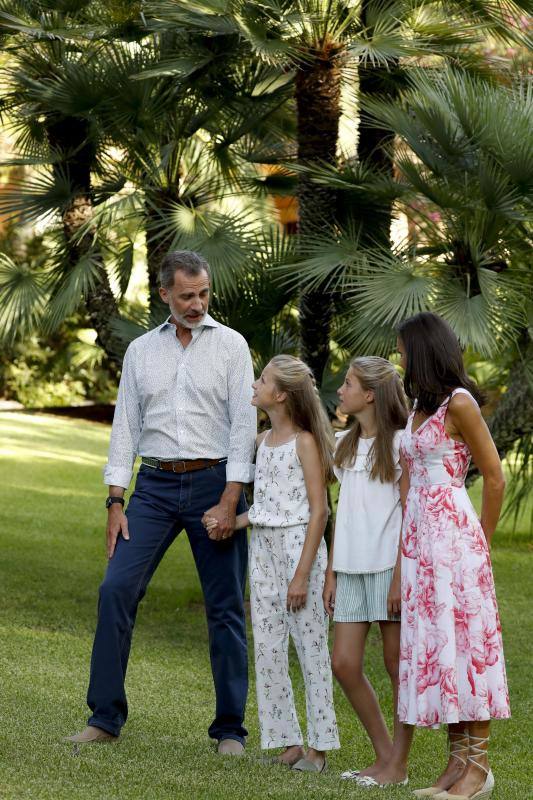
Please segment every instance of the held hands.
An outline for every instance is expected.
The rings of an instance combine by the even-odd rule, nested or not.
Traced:
[[[296,574],[288,586],[287,597],[287,611],[296,611],[304,607],[307,599],[308,585],[308,576],[301,576]]]
[[[214,517],[208,516],[206,511],[202,518],[202,523],[207,532],[209,538],[215,540],[228,538],[225,536],[220,536],[218,529],[218,520]]]
[[[108,518],[106,530],[107,550],[107,558],[111,559],[115,551],[117,539],[121,533],[124,540],[129,540],[128,520],[120,504],[116,503],[111,505],[108,511]]]
[[[332,618],[334,613],[336,592],[336,575],[333,571],[327,570],[325,580],[322,596],[324,608],[329,617]]]
[[[387,611],[389,616],[401,614],[401,578],[400,571],[395,567],[387,599]]]
[[[213,517],[207,516],[207,514],[204,514],[201,521],[211,539],[211,532],[215,530],[218,525],[218,521]]]
[[[229,538],[233,533],[235,528],[236,522],[235,512],[230,509],[227,505],[220,504],[206,511],[202,518],[202,523],[206,529],[209,538],[216,541]]]

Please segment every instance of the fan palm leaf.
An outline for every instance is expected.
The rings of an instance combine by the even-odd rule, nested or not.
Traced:
[[[23,338],[33,331],[42,318],[46,305],[48,296],[47,283],[47,276],[45,271],[32,269],[26,264],[17,264],[5,254],[0,254],[0,341],[11,344],[18,338]]]

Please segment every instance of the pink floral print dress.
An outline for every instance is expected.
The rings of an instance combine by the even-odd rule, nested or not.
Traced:
[[[470,452],[466,444],[451,439],[444,427],[449,398],[416,431],[412,431],[414,410],[410,416],[400,444],[400,452],[408,466],[410,482],[402,527],[402,603],[398,714],[403,723],[434,728],[440,724],[510,717],[510,711],[500,624],[489,551],[480,522],[468,496],[464,483],[470,461]],[[463,389],[457,389],[450,397],[459,391],[473,397]]]

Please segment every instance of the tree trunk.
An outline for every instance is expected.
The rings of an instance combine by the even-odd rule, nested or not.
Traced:
[[[177,185],[172,187],[172,191],[166,191],[162,189],[150,191],[150,197],[145,204],[146,222],[146,240],[150,319],[155,325],[168,316],[168,306],[163,303],[159,294],[160,280],[159,276],[161,263],[172,247],[174,234],[161,235],[162,227],[165,223],[165,218],[169,201],[178,199],[178,190]]]
[[[106,354],[109,366],[113,372],[120,367],[120,353],[121,347],[112,330],[112,319],[118,315],[117,304],[109,283],[109,279],[101,255],[93,252],[92,257],[96,267],[96,279],[85,297],[85,305],[92,326],[98,335],[96,341]],[[76,238],[79,230],[84,226],[90,224],[93,213],[92,199],[88,194],[77,194],[63,214],[63,228],[68,249],[70,262],[73,267],[91,248],[92,233],[88,232],[82,238]]]
[[[50,147],[60,157],[54,167],[56,173],[67,177],[72,191],[72,200],[62,215],[63,228],[68,254],[69,265],[73,266],[92,249],[92,232],[88,231],[82,237],[78,236],[80,229],[90,223],[93,213],[91,178],[91,169],[96,156],[95,146],[91,139],[88,121],[75,118],[65,118],[50,123],[47,130]],[[113,318],[118,315],[117,304],[110,286],[109,279],[101,255],[95,252],[91,255],[96,264],[96,278],[85,298],[85,304],[90,321],[97,334],[97,343],[106,353],[108,364],[113,371],[120,366],[120,345],[111,328]]]
[[[324,48],[321,53],[310,53],[310,63],[301,66],[297,74],[296,89],[298,144],[298,161],[305,165],[323,163],[335,164],[340,112],[340,84],[341,72],[334,48]],[[308,292],[302,286],[299,305],[301,348],[302,358],[309,364],[319,385],[329,354],[330,329],[333,312],[333,299],[326,286],[321,286]],[[308,254],[309,238],[318,233],[323,233],[334,224],[335,191],[312,183],[306,175],[301,175],[299,181],[298,192],[299,214],[298,232],[300,256]]]
[[[360,109],[358,128],[358,158],[379,172],[393,177],[394,163],[390,153],[394,138],[394,133],[383,127],[377,127],[370,125],[364,109]],[[362,105],[366,96],[370,98],[387,96],[392,103],[398,95],[399,61],[395,59],[390,61],[388,67],[373,67],[360,62],[358,67],[359,97]],[[373,209],[370,217],[366,219],[365,209],[361,209],[362,222],[361,243],[373,245],[377,242],[386,247],[391,246],[390,235],[392,216],[392,202],[379,211]],[[364,28],[370,28],[370,23],[372,6],[376,4],[376,0],[363,0],[361,8],[361,23]]]

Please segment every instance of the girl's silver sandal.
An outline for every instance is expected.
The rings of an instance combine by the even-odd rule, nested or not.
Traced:
[[[325,759],[321,767],[318,766],[313,762],[305,758],[300,758],[291,768],[296,771],[309,772],[323,773],[326,769],[326,761]]]

